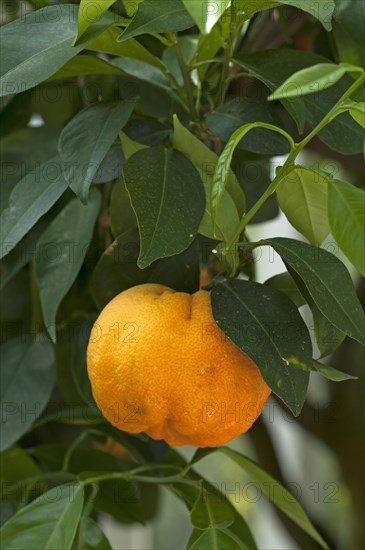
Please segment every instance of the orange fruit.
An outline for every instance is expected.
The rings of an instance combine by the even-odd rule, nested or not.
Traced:
[[[129,289],[116,296],[104,309],[96,321],[90,336],[87,352],[88,372],[95,400],[102,413],[113,425],[122,430],[134,433],[145,432],[156,440],[162,439],[172,445],[193,445],[197,447],[213,447],[227,442],[249,429],[261,413],[270,391],[252,360],[229,340],[215,323],[212,313],[209,292],[201,290],[192,295],[179,292],[158,284],[143,284]]]

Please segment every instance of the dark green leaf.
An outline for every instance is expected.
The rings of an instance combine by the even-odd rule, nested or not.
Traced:
[[[210,129],[224,141],[227,142],[236,130],[247,123],[262,122],[273,124],[276,123],[268,106],[264,102],[251,98],[241,98],[232,100],[219,107],[209,115],[206,120]],[[257,127],[248,133],[240,142],[237,147],[240,149],[264,155],[280,155],[288,153],[290,148],[284,137],[276,133]]]
[[[279,204],[292,226],[305,236],[312,244],[319,246],[328,235],[330,231],[328,220],[327,207],[327,195],[328,179],[324,177],[317,171],[304,167],[299,166],[296,166],[284,172],[283,176],[277,189],[277,193]]]
[[[218,496],[210,493],[203,485],[199,495],[191,510],[190,516],[192,525],[199,529],[207,529],[211,527],[226,527],[233,523],[233,519],[234,519],[231,507],[221,498]]]
[[[40,491],[45,490],[45,484],[41,481],[32,484],[26,482],[27,478],[37,478],[41,473],[40,469],[31,456],[30,456],[20,447],[15,445],[0,454],[0,483],[2,498],[17,499],[21,497],[25,490]],[[13,487],[17,483],[17,488]],[[25,483],[19,483],[23,481]]]
[[[293,279],[288,272],[286,272],[274,276],[269,279],[265,281],[265,284],[283,293],[289,297],[293,301],[297,308],[303,306],[306,302],[305,298],[303,297]]]
[[[194,293],[199,287],[199,251],[196,240],[184,253],[157,261],[145,269],[141,269],[136,265],[139,253],[139,239],[137,231],[131,230],[118,237],[116,241],[107,249],[99,261],[92,275],[91,290],[95,302],[101,310],[113,298],[121,292],[135,285],[147,283],[154,283],[163,284],[181,292]]]
[[[34,550],[35,548],[44,550],[49,549],[55,549],[69,550],[72,544],[83,507],[84,493],[83,486],[79,484],[68,484],[55,487],[42,495],[20,510],[1,528],[0,532],[2,544],[9,550]]]
[[[28,174],[23,178],[14,186],[9,198],[8,206],[1,214],[0,258],[9,253],[22,238],[29,231],[42,215],[48,211],[59,198],[67,188],[67,183],[62,172],[62,165],[58,156],[52,158]]]
[[[121,176],[115,183],[111,195],[109,211],[111,220],[111,228],[113,235],[115,238],[127,231],[136,227],[137,223],[136,217],[131,205],[130,198],[126,189],[123,178]]]
[[[39,289],[44,321],[47,329],[54,342],[56,337],[56,328],[55,324],[56,314],[59,305],[74,281],[83,263],[85,254],[90,244],[96,219],[99,212],[101,201],[100,195],[95,189],[90,194],[89,203],[85,206],[76,198],[71,201],[50,224],[37,243],[35,267],[37,282]]]
[[[362,275],[365,276],[365,192],[348,183],[338,180],[329,181],[328,202],[328,213],[331,232],[342,250]]]
[[[2,422],[0,450],[4,450],[20,438],[40,415],[48,401],[55,383],[56,373],[53,348],[52,344],[43,336],[39,335],[34,338],[28,338],[22,337],[8,341],[2,346],[1,353],[2,360],[1,375],[1,399]]]
[[[103,160],[100,165],[96,173],[93,178],[93,183],[106,183],[115,180],[121,176],[123,168],[125,162],[125,158],[118,143],[111,147]]]
[[[332,254],[323,249],[318,248],[296,240],[278,237],[273,239],[268,239],[263,242],[273,247],[282,258],[298,276],[303,282],[311,297],[322,314],[338,329],[361,343],[365,344],[364,312],[358,299],[349,273],[343,263]]]
[[[19,19],[1,28],[0,39],[1,62],[0,95],[7,95],[24,91],[35,86],[52,75],[68,61],[75,56],[94,38],[114,22],[114,17],[110,14],[106,14],[89,28],[78,45],[72,48],[72,44],[77,30],[78,6],[67,4],[50,6],[43,9],[28,13]]]
[[[200,530],[194,530],[191,537],[188,542],[187,550],[221,550],[225,549],[234,550],[248,550],[248,547],[241,540],[237,538],[228,530],[224,530],[213,528],[202,531]]]
[[[267,286],[253,282],[238,280],[229,280],[214,286],[211,295],[213,315],[218,325],[229,338],[255,362],[265,381],[276,395],[282,399],[296,417],[299,414],[304,402],[309,379],[309,374],[312,358],[312,347],[310,337],[306,326],[293,302],[283,294]]]
[[[98,523],[89,517],[82,517],[80,522],[79,527],[78,533],[76,537],[77,543],[74,550],[113,550],[106,536],[103,532],[101,528]]]
[[[124,41],[130,38],[146,33],[152,33],[177,32],[194,26],[194,22],[185,8],[181,0],[169,0],[168,11],[166,8],[166,0],[144,0],[138,7],[138,11],[129,25],[119,39],[120,41]]]
[[[119,74],[123,74],[122,70],[115,67],[106,61],[95,56],[87,55],[79,55],[69,60],[65,65],[64,65],[52,76],[50,80],[55,80],[83,75],[88,75]]]
[[[270,90],[274,90],[295,72],[318,63],[327,63],[327,59],[314,53],[287,49],[277,49],[236,56],[236,61],[246,68],[257,78],[268,86]],[[311,128],[320,122],[354,81],[350,76],[346,75],[331,88],[298,99],[282,100],[283,104],[295,120],[299,113],[303,127],[306,118]],[[330,147],[344,154],[356,154],[362,152],[364,132],[348,113],[343,113],[320,131],[319,138]],[[305,107],[306,117],[303,111],[303,106]]]
[[[363,46],[365,42],[365,6],[363,2],[350,0],[342,0],[336,2],[333,24],[333,36],[337,49],[340,60],[345,62],[352,63],[362,68],[365,63],[365,52]]]
[[[186,249],[193,240],[197,232],[204,211],[205,201],[204,191],[200,177],[194,166],[180,153],[160,147],[140,151],[135,154],[127,161],[123,172],[125,184],[131,199],[132,206],[136,214],[141,238],[141,250],[138,262],[139,267],[143,268],[149,265],[156,259],[174,255]]]
[[[134,101],[124,102],[117,102],[93,105],[78,113],[62,131],[59,143],[59,151],[64,167],[64,174],[70,186],[83,202],[87,201],[90,184],[92,183],[101,163],[106,156],[117,136],[131,115],[134,105]]]

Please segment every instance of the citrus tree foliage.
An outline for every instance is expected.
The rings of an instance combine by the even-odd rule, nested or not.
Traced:
[[[122,522],[144,522],[155,514],[159,484],[173,492],[190,510],[192,529],[187,548],[252,549],[256,547],[248,524],[228,499],[194,471],[194,464],[215,451],[237,463],[276,506],[324,548],[328,547],[296,499],[282,499],[266,487],[281,485],[257,464],[228,447],[200,450],[188,464],[176,450],[143,436],[119,432],[105,421],[95,406],[86,374],[85,351],[91,327],[101,308],[118,293],[136,284],[155,281],[189,293],[199,289],[199,267],[207,264],[216,276],[210,285],[214,319],[227,336],[254,360],[275,396],[297,417],[303,407],[311,370],[337,382],[352,377],[321,362],[348,337],[364,344],[364,315],[352,281],[365,273],[364,191],[340,171],[326,170],[326,165],[303,165],[299,153],[316,139],[328,155],[345,156],[362,154],[364,146],[364,12],[361,2],[296,0],[261,1],[143,0],[62,2],[33,0],[23,12],[10,11],[1,32],[2,153],[3,157],[0,253],[2,260],[1,388],[2,432],[2,542],[5,548],[107,549],[111,547],[91,512],[102,511]],[[303,239],[293,239],[270,235],[258,242],[249,241],[246,227],[278,216],[278,205]],[[255,251],[269,249],[283,260],[286,271],[262,284],[255,281]],[[305,304],[312,310],[316,348],[298,308]],[[305,28],[312,43],[304,47],[291,37]],[[126,453],[118,458],[106,451],[111,442],[122,444]],[[284,158],[270,176],[271,158]]]

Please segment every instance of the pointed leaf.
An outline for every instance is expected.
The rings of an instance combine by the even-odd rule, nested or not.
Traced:
[[[78,39],[83,35],[90,25],[100,18],[115,2],[117,0],[81,0],[78,13],[78,29],[74,44],[73,45],[77,43]]]
[[[201,491],[190,512],[191,522],[193,526],[202,529],[207,529],[211,527],[226,527],[232,524],[234,519],[233,513],[231,508],[223,499],[216,495],[210,493],[203,485]]]
[[[276,275],[265,281],[265,285],[284,293],[293,301],[297,308],[301,307],[306,303],[305,299],[298,288],[293,279],[288,272],[285,272],[280,274]]]
[[[0,371],[1,377],[1,416],[0,451],[4,450],[20,438],[28,429],[31,424],[39,417],[47,403],[55,384],[56,374],[53,346],[44,336],[39,335],[33,339],[22,337],[8,341],[1,348],[2,367]]]
[[[221,550],[225,549],[234,550],[248,550],[248,546],[244,543],[228,530],[217,529],[215,528],[211,528],[203,531],[194,530],[191,537],[188,542],[187,550]]]
[[[218,450],[234,461],[246,471],[252,480],[256,482],[266,496],[286,515],[295,523],[298,525],[320,545],[324,549],[328,550],[328,546],[319,533],[318,533],[300,504],[290,492],[283,487],[279,482],[253,461],[242,454],[227,447],[219,447]]]
[[[166,0],[145,0],[138,6],[138,10],[131,22],[119,39],[120,41],[124,41],[130,38],[146,33],[160,33],[181,31],[194,26],[194,22],[181,0],[169,0],[168,9],[166,7]]]
[[[211,32],[212,28],[223,15],[226,9],[230,6],[231,2],[230,0],[219,0],[213,3],[210,3],[205,0],[182,0],[186,8],[203,34],[207,34]]]
[[[141,249],[138,264],[140,268],[147,267],[156,259],[174,255],[186,249],[192,242],[197,232],[204,210],[205,202],[204,191],[200,177],[194,166],[180,153],[160,147],[141,150],[130,157],[125,166],[123,172],[125,184],[131,199],[132,206],[136,214],[138,223],[141,241]]]
[[[348,374],[344,372],[338,370],[334,368],[329,365],[313,360],[313,367],[321,374],[326,378],[332,381],[339,382],[348,380],[357,379],[357,377]]]
[[[365,346],[365,316],[357,296],[349,273],[343,263],[332,254],[324,250],[293,239],[277,237],[263,241],[274,248],[288,266],[297,274],[304,284],[319,310],[338,329],[361,343]]]
[[[240,280],[229,280],[214,286],[211,295],[213,316],[221,330],[243,351],[253,360],[259,369],[265,381],[276,395],[288,406],[295,416],[299,414],[303,405],[309,380],[309,374],[312,358],[312,347],[310,337],[306,326],[293,302],[283,294],[269,287],[258,283]]]
[[[327,195],[328,179],[311,169],[299,166],[295,167],[285,172],[283,177],[277,189],[278,203],[292,226],[305,236],[314,245],[320,245],[330,232],[327,211]]]
[[[84,517],[81,518],[79,526],[79,531],[75,539],[79,541],[78,549],[87,550],[113,550],[106,536],[97,522],[89,517]]]
[[[21,509],[1,528],[0,533],[2,544],[9,550],[32,550],[36,548],[44,550],[60,549],[65,550],[70,550],[81,515],[84,498],[84,490],[81,484],[73,483],[55,487],[43,494]]]
[[[360,273],[365,277],[365,194],[363,190],[357,188],[353,185],[339,180],[334,180],[329,182],[328,202],[328,213],[331,232],[342,250]]]
[[[0,91],[1,96],[25,91],[46,80],[72,58],[76,56],[92,39],[96,37],[114,22],[114,17],[107,13],[90,27],[77,46],[72,47],[77,28],[78,6],[70,4],[49,6],[25,15],[19,19],[2,27],[0,33],[1,68]]]
[[[319,64],[303,69],[294,73],[269,96],[268,100],[295,98],[308,94],[316,93],[333,85],[345,74],[347,70],[345,66],[331,63],[319,63]]]
[[[56,337],[56,329],[55,322],[58,306],[68,291],[77,276],[92,238],[95,222],[99,212],[101,201],[100,193],[92,189],[88,205],[84,206],[77,198],[73,199],[50,224],[37,243],[35,268],[37,282],[39,289],[44,321],[47,329],[54,342]]]
[[[70,186],[83,202],[87,201],[89,188],[101,163],[107,154],[118,134],[128,120],[133,110],[134,102],[130,101],[126,102],[117,102],[93,105],[81,111],[72,119],[62,131],[59,142],[59,152],[63,163],[64,174]]]
[[[58,155],[38,166],[31,172],[25,176],[14,186],[9,198],[9,202],[8,206],[1,214],[0,258],[10,252],[14,247],[27,233],[44,213],[48,211],[59,198],[67,188],[67,183],[62,172],[62,164]]]

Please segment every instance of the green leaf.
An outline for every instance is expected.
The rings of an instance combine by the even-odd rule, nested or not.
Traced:
[[[194,165],[198,170],[201,176],[205,190],[206,198],[206,203],[204,215],[199,228],[200,233],[210,238],[214,238],[214,233],[212,220],[209,205],[211,182],[211,178],[218,160],[218,156],[205,145],[182,125],[176,116],[174,116],[174,139],[173,143],[174,147],[185,155]],[[233,173],[234,172],[230,172],[228,177],[227,188],[228,193],[224,193],[218,209],[216,221],[216,236],[219,240],[228,241],[230,237],[237,227],[239,221],[238,212],[243,213],[245,206],[245,197]]]
[[[327,356],[334,352],[341,344],[347,335],[332,324],[321,312],[310,297],[308,295],[307,301],[312,312],[314,327],[314,331],[317,345],[320,351],[320,358]]]
[[[113,550],[106,536],[103,532],[101,528],[98,523],[89,517],[82,517],[79,526],[78,533],[76,537],[78,544],[75,548],[75,550]]]
[[[116,0],[81,0],[78,13],[78,28],[77,35],[74,42],[73,47],[79,39],[85,32],[89,27],[89,26],[97,20],[114,4]]]
[[[23,337],[7,341],[1,348],[2,365],[1,372],[1,418],[2,427],[0,436],[0,450],[4,450],[20,438],[40,415],[47,403],[55,384],[56,372],[53,347],[49,341],[43,337],[39,335],[35,338]]]
[[[329,234],[330,230],[327,211],[327,195],[328,179],[323,176],[318,172],[305,167],[295,166],[285,171],[277,190],[277,194],[280,207],[293,227],[301,233],[313,244],[319,246]]]
[[[56,328],[55,323],[57,310],[59,305],[77,276],[92,238],[95,223],[100,209],[101,199],[100,193],[93,189],[90,194],[89,203],[85,206],[76,198],[71,201],[50,224],[37,243],[35,267],[36,277],[39,290],[44,321],[48,332],[54,342],[56,338]]]
[[[125,158],[119,144],[115,143],[110,149],[99,166],[97,171],[93,178],[93,183],[107,183],[117,179],[121,176],[124,164],[125,164]]]
[[[214,528],[210,528],[204,531],[198,530],[194,530],[191,537],[188,542],[187,550],[221,550],[225,549],[234,550],[248,550],[248,546],[242,541],[228,530],[223,530]]]
[[[193,240],[197,232],[204,211],[205,201],[203,186],[198,172],[191,162],[180,153],[160,147],[141,150],[133,155],[126,163],[123,173],[125,184],[131,199],[132,206],[136,214],[141,238],[141,248],[138,265],[141,269],[148,266],[156,259],[174,255],[186,249]]]
[[[26,175],[14,186],[9,198],[8,206],[1,214],[0,258],[9,253],[34,225],[42,215],[48,211],[68,187],[62,172],[62,165],[58,156],[57,156],[38,166],[31,172]]]
[[[72,483],[55,487],[42,495],[20,510],[1,528],[0,532],[2,543],[8,550],[32,550],[36,549],[46,550],[57,549],[70,550],[81,515],[84,498],[84,490],[81,484]]]
[[[215,226],[218,208],[223,193],[226,187],[230,170],[231,163],[234,151],[240,142],[248,132],[255,128],[263,128],[271,130],[276,133],[285,134],[292,146],[291,138],[281,129],[273,125],[260,122],[256,122],[254,123],[246,124],[242,126],[233,133],[220,155],[215,168],[211,188],[210,202],[213,226]]]
[[[145,0],[138,6],[138,10],[128,27],[119,38],[120,41],[124,41],[130,38],[147,33],[160,33],[181,31],[194,26],[194,22],[185,8],[181,0],[169,0],[168,10],[166,10],[166,4],[165,0]]]
[[[353,2],[353,0],[342,0],[336,3],[333,24],[333,37],[337,52],[340,60],[344,62],[352,63],[362,68],[365,63],[365,52],[363,46],[365,39],[365,7],[363,2]]]
[[[348,374],[344,372],[338,370],[326,364],[322,363],[318,361],[313,361],[313,368],[326,378],[332,381],[339,382],[349,380],[357,379],[357,377]]]
[[[17,20],[2,27],[0,34],[1,68],[0,87],[0,96],[8,95],[29,89],[44,81],[57,71],[68,61],[75,56],[94,38],[114,22],[114,17],[110,14],[106,14],[87,30],[79,44],[72,47],[73,42],[77,29],[77,22],[78,6],[67,4],[51,6],[29,13]]]
[[[162,70],[165,70],[164,65],[157,56],[153,55],[149,50],[144,47],[135,39],[129,39],[122,43],[117,41],[117,39],[120,34],[120,28],[113,26],[107,29],[91,42],[87,44],[87,49],[90,50],[109,54],[120,57],[126,57],[142,61]]]
[[[232,524],[234,519],[231,507],[221,498],[217,495],[211,494],[203,485],[200,493],[190,512],[191,524],[198,529],[207,529],[211,527],[226,527]]]
[[[53,75],[50,78],[51,81],[65,78],[76,77],[80,75],[109,74],[124,74],[122,70],[112,65],[104,60],[94,56],[88,55],[78,55],[70,60]]]
[[[350,102],[350,105],[349,112],[352,118],[363,128],[365,128],[365,102]]]
[[[329,181],[328,204],[328,213],[331,232],[342,250],[360,273],[365,277],[365,194],[363,190],[357,188],[349,183],[338,180]]]
[[[132,155],[141,150],[148,148],[146,145],[136,142],[123,132],[119,132],[119,137],[122,149],[126,160],[128,160]]]
[[[322,314],[338,329],[361,343],[365,345],[365,319],[363,310],[357,296],[349,273],[343,263],[332,254],[324,250],[296,240],[278,237],[271,239],[266,239],[263,243],[270,245],[292,269],[303,282],[311,297]]]
[[[250,71],[250,73],[261,81],[273,91],[296,71],[320,63],[329,62],[326,58],[313,53],[290,49],[275,49],[249,54],[235,56],[235,61]],[[323,119],[344,93],[353,83],[353,79],[349,75],[345,75],[342,79],[329,89],[295,99],[285,100],[280,100],[294,119],[303,127],[306,118],[311,129]],[[318,135],[321,140],[333,149],[344,154],[352,154],[362,153],[363,145],[363,131],[351,117],[348,113],[343,113],[320,131]]]
[[[14,445],[0,454],[0,476],[1,498],[8,498],[12,500],[21,498],[25,491],[29,490],[34,491],[41,491],[45,490],[45,485],[39,481],[31,483],[25,481],[29,478],[37,478],[41,473],[40,469],[31,456],[30,456],[20,447]],[[17,485],[16,489],[13,485]]]
[[[132,228],[136,227],[137,223],[136,217],[131,204],[129,196],[122,177],[115,182],[111,195],[109,210],[111,225],[111,230],[115,238]]]
[[[122,291],[139,284],[150,283],[163,284],[181,292],[194,293],[199,287],[199,248],[196,241],[183,253],[156,261],[145,269],[141,269],[136,265],[140,249],[138,232],[133,229],[119,236],[116,240],[105,252],[101,257],[93,273],[91,283],[91,292],[94,300],[99,309],[103,309],[109,301]],[[130,332],[134,330],[131,325]]]
[[[64,167],[64,174],[70,186],[84,203],[87,200],[90,185],[101,163],[107,154],[118,134],[128,120],[133,110],[134,102],[127,102],[119,101],[117,102],[93,105],[79,112],[62,131],[59,142],[59,151]]]
[[[319,64],[303,69],[294,73],[269,96],[268,100],[295,98],[308,94],[316,93],[333,85],[346,73],[347,69],[343,64],[338,65],[331,63],[319,63]]]
[[[222,105],[207,116],[207,123],[210,129],[224,141],[228,141],[233,133],[245,124],[252,123],[259,121],[271,124],[275,122],[268,105],[261,101],[251,98],[236,98]],[[276,133],[271,132],[258,126],[247,134],[240,142],[237,147],[240,149],[263,155],[280,155],[288,153],[290,149],[287,142],[284,137]]]
[[[217,450],[230,458],[240,466],[260,488],[265,495],[287,516],[317,542],[323,548],[328,550],[328,546],[321,536],[316,530],[305,512],[299,503],[291,493],[286,489],[274,478],[254,462],[242,454],[227,447],[219,447]]]
[[[240,280],[228,280],[215,286],[211,293],[212,310],[214,318],[221,330],[243,351],[253,360],[259,369],[265,381],[276,395],[288,406],[295,416],[299,414],[303,405],[309,380],[309,374],[312,358],[312,347],[310,337],[306,326],[293,302],[283,294],[269,287],[258,283]]]
[[[327,31],[331,31],[332,27],[331,21],[335,7],[335,1],[331,0],[324,2],[318,2],[318,0],[276,0],[277,3],[281,4],[290,5],[297,8],[302,10],[308,13],[319,20]]]
[[[298,288],[293,279],[288,272],[285,272],[280,274],[276,275],[265,281],[265,285],[267,285],[272,288],[283,293],[291,299],[298,308],[306,304],[306,300],[305,299]]]
[[[213,3],[206,2],[205,0],[182,0],[186,8],[203,34],[209,34],[214,26],[230,5],[232,1],[228,0],[219,0]]]

